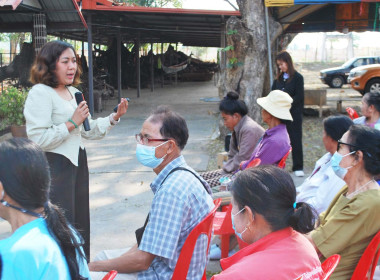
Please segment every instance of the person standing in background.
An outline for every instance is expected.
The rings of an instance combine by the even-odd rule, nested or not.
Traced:
[[[116,112],[104,118],[91,119],[87,103],[83,101],[77,105],[74,95],[78,90],[72,86],[80,83],[81,70],[77,64],[75,48],[68,43],[61,41],[52,41],[44,45],[37,56],[31,70],[30,80],[34,85],[29,92],[25,105],[24,113],[26,121],[27,136],[44,150],[49,163],[52,179],[50,197],[51,201],[62,208],[68,221],[80,231],[85,241],[84,250],[88,260],[90,255],[90,226],[89,203],[89,175],[86,152],[81,138],[92,139],[101,139],[106,135],[110,128],[117,124],[121,116],[125,114],[128,107],[127,99],[122,99]],[[82,124],[88,118],[90,130],[85,132]]]
[[[277,68],[278,72],[276,80],[273,82],[271,90],[281,90],[287,93],[292,97],[293,101],[290,111],[293,119],[293,122],[287,124],[287,129],[290,139],[292,148],[293,170],[295,175],[299,177],[304,177],[303,166],[302,130],[302,117],[304,105],[304,80],[302,75],[295,70],[292,59],[289,53],[284,51],[277,55],[276,60]]]

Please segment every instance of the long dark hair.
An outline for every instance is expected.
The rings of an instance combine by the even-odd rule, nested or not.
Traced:
[[[293,77],[296,71],[295,70],[292,59],[290,55],[287,51],[281,51],[276,57],[275,61],[277,62],[278,60],[282,61],[286,63],[288,67],[289,80],[291,80]],[[280,79],[283,75],[283,74],[277,64],[276,62],[277,68],[277,80],[281,80]]]
[[[55,205],[49,202],[50,178],[50,173],[48,163],[43,151],[39,146],[30,140],[23,138],[13,138],[0,144],[0,177],[5,193],[23,208],[30,211],[43,207],[45,220],[49,231],[60,247],[67,262],[70,271],[71,279],[85,279],[79,273],[79,267],[76,254],[80,254],[80,257],[85,258],[80,247],[82,245],[80,235],[73,227],[69,226],[61,210]]]
[[[227,94],[220,103],[219,106],[219,111],[229,115],[234,115],[232,114],[236,113],[240,114],[242,117],[248,114],[248,108],[246,104],[243,100],[239,100],[239,94],[235,92],[228,92]]]
[[[30,79],[31,83],[35,84],[40,83],[47,85],[54,88],[58,87],[58,81],[55,72],[56,68],[56,64],[59,58],[64,51],[69,48],[73,50],[75,56],[77,56],[76,52],[74,48],[71,44],[61,41],[52,41],[47,43],[42,47],[35,60],[32,66],[31,70]],[[79,64],[77,64],[77,70],[75,74],[73,84],[74,86],[80,84],[80,76],[82,72],[80,68]]]
[[[235,180],[231,188],[232,194],[235,201],[238,205],[240,210],[247,205],[251,209],[253,213],[257,213],[263,216],[270,226],[273,231],[277,231],[290,226],[295,230],[301,233],[307,233],[314,229],[315,220],[317,216],[315,211],[309,204],[302,202],[295,203],[296,199],[296,190],[291,176],[285,171],[272,165],[264,165],[253,168],[246,169],[239,174]]]

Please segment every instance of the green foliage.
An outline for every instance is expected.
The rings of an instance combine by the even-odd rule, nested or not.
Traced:
[[[233,35],[238,33],[238,31],[236,30],[228,30],[227,33],[227,35]]]
[[[233,51],[234,50],[234,46],[230,45],[226,46],[227,47],[220,49],[223,51]]]
[[[3,91],[3,92],[0,96],[0,115],[4,120],[5,125],[25,125],[25,120],[23,112],[24,108],[25,101],[27,96],[27,91],[23,89],[19,89],[14,87],[9,87]]]

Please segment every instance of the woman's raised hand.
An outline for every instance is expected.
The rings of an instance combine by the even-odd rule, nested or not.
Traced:
[[[115,115],[113,117],[115,121],[119,120],[120,117],[124,115],[127,111],[128,107],[128,103],[127,99],[123,98],[122,97],[120,104],[118,106],[117,111]]]
[[[75,111],[72,117],[72,119],[78,126],[83,123],[86,118],[90,115],[88,106],[86,102],[87,101],[82,101],[78,106]]]

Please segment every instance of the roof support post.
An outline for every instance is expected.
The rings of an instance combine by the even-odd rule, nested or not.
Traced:
[[[140,49],[140,34],[139,32],[137,38],[135,42],[136,50],[136,64],[137,82],[137,96],[139,99],[140,95],[141,88],[140,65],[140,57],[139,53]]]
[[[89,14],[87,19],[88,27],[87,35],[88,47],[88,78],[89,104],[90,114],[93,115],[94,113],[94,107],[93,86],[93,63],[92,42],[92,16],[93,15]]]
[[[161,42],[161,55],[160,53],[161,59],[161,65],[163,65],[164,61],[163,45],[163,42]],[[165,87],[164,86],[164,72],[162,66],[161,68],[162,72],[161,77],[161,88]]]
[[[118,29],[117,38],[117,76],[118,94],[118,103],[122,102],[121,101],[121,92],[122,88],[121,79],[122,72],[121,71],[121,44],[122,44],[121,40],[121,36],[120,29]]]
[[[223,50],[226,46],[226,31],[225,33],[226,25],[225,20],[223,14],[221,17],[222,22],[221,25],[221,39],[220,45]],[[224,70],[226,66],[226,52],[224,51],[220,51],[220,65],[221,71],[225,71]]]
[[[271,43],[270,39],[269,28],[269,27],[268,8],[265,5],[265,17],[267,41],[268,57],[269,70],[270,80],[270,87],[272,86],[273,82],[273,77],[272,60]]]
[[[153,46],[153,42],[151,42],[151,58],[150,56],[151,64],[151,70],[150,68],[151,72],[151,92],[154,92],[154,61]]]

